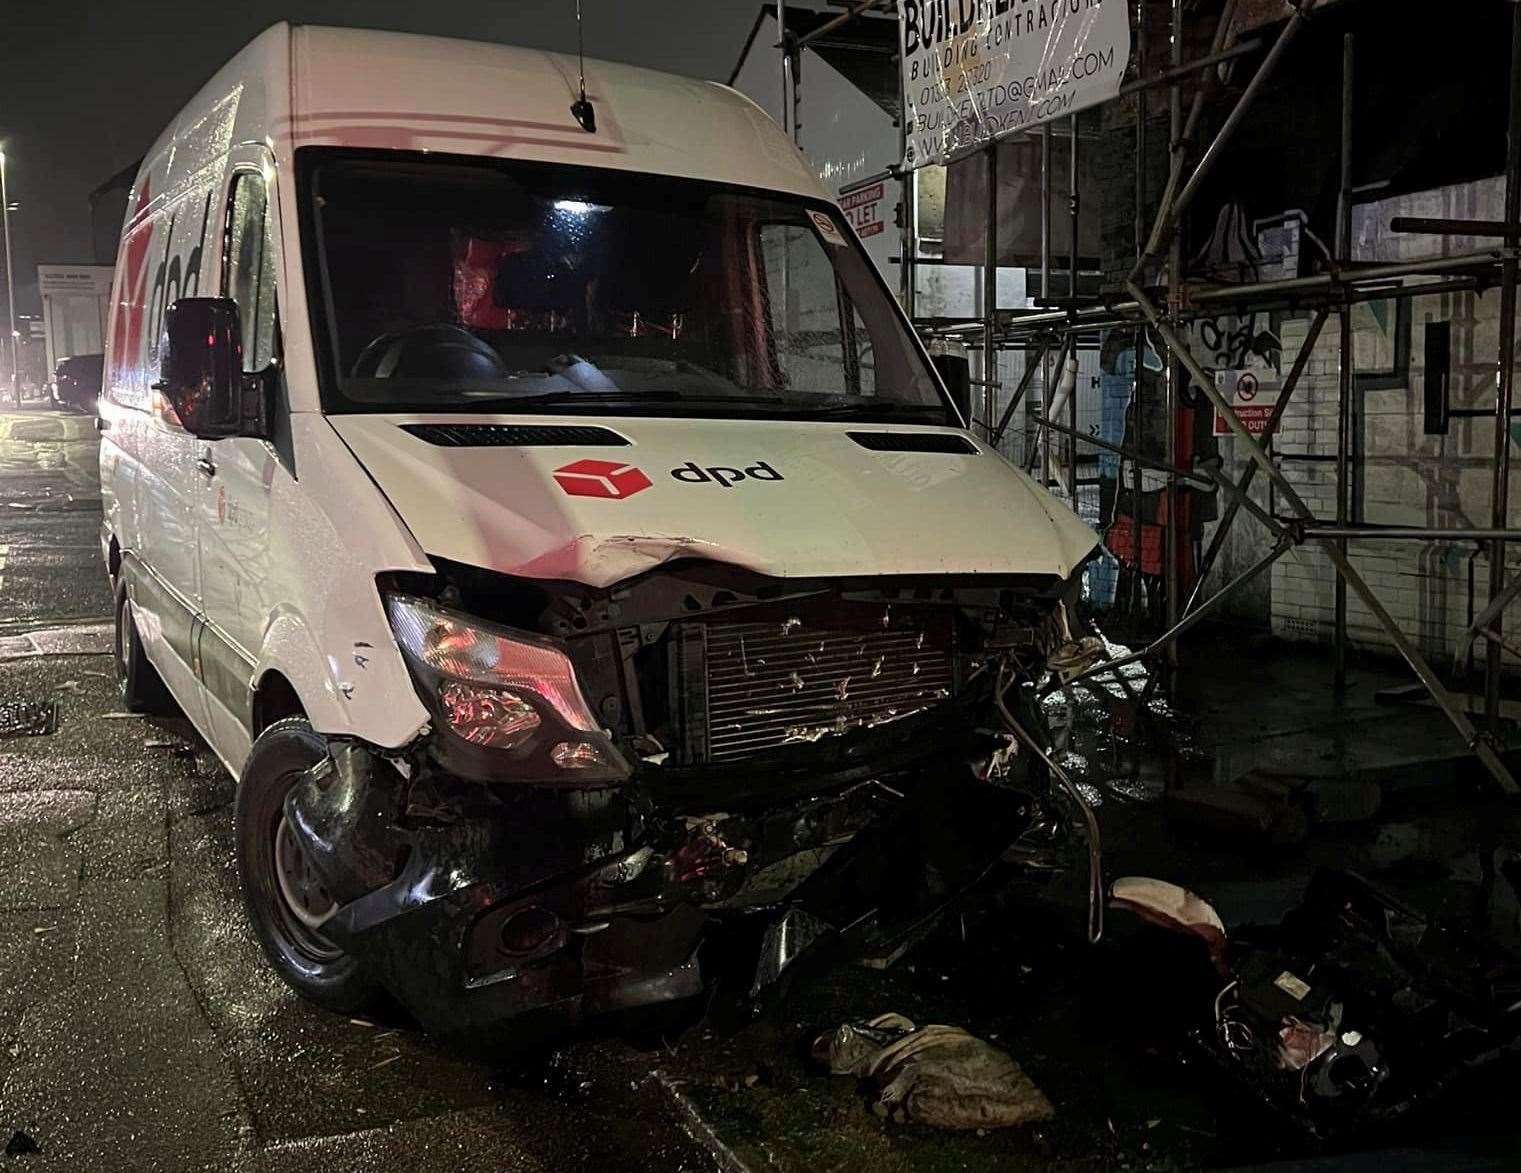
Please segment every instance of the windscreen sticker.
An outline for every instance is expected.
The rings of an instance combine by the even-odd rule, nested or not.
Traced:
[[[846,241],[840,233],[829,216],[821,211],[810,210],[808,214],[817,232],[825,242],[836,247],[846,247]]]

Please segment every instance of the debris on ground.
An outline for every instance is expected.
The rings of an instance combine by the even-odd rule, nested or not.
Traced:
[[[1200,836],[1223,837],[1255,845],[1281,848],[1300,844],[1307,838],[1309,823],[1303,787],[1282,778],[1250,773],[1229,785],[1196,785],[1168,792],[1165,799],[1170,817],[1176,826]]]
[[[1213,1028],[1194,1036],[1207,1055],[1239,1086],[1313,1136],[1340,1135],[1400,1118],[1450,1092],[1461,1077],[1521,1052],[1521,961],[1475,933],[1440,923],[1408,907],[1353,873],[1323,868],[1315,874],[1301,903],[1276,927],[1238,929],[1230,945],[1228,982],[1214,995]]]
[[[1047,668],[1062,685],[1087,672],[1111,656],[1110,648],[1102,638],[1092,636],[1072,640],[1048,654]]]
[[[57,730],[58,706],[56,702],[33,702],[21,700],[0,701],[0,738],[50,735]]]
[[[171,756],[179,758],[190,758],[195,756],[195,746],[180,740],[147,738],[143,743],[143,749],[150,751],[165,751]]]
[[[888,1013],[861,1023],[846,1023],[814,1042],[813,1057],[837,1075],[853,1075],[871,1084],[875,1097],[873,1112],[898,1122],[914,1122],[945,1129],[966,1130],[1010,1127],[1052,1118],[1055,1109],[1045,1095],[1007,1053],[955,1026],[929,1025],[919,1028],[904,1016]]]
[[[40,1153],[40,1147],[35,1139],[25,1131],[17,1130],[12,1134],[5,1147],[4,1152],[6,1156],[19,1156]]]
[[[1113,905],[1128,909],[1146,921],[1174,931],[1196,935],[1204,942],[1210,958],[1218,967],[1224,967],[1227,944],[1225,928],[1218,914],[1208,903],[1192,892],[1172,883],[1144,877],[1123,877],[1114,881],[1110,889],[1110,901]]]

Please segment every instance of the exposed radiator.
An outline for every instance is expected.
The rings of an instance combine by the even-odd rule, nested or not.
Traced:
[[[704,631],[708,760],[736,759],[784,745],[811,742],[859,728],[880,725],[921,712],[949,696],[954,686],[948,631],[937,637],[910,624],[874,632],[813,631],[793,619],[779,623],[709,624]]]

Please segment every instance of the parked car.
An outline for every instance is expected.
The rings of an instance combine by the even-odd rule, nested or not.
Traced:
[[[303,995],[348,1012],[385,990],[435,1032],[522,1040],[599,1013],[680,1003],[704,988],[699,944],[726,918],[767,922],[763,985],[821,936],[915,916],[987,866],[1035,816],[1028,798],[999,784],[1009,752],[994,706],[1031,710],[1029,685],[1070,630],[1063,602],[1097,539],[1078,518],[968,432],[896,301],[801,154],[754,104],[719,85],[588,60],[582,112],[575,59],[497,45],[283,24],[266,31],[219,71],[149,150],[133,188],[116,271],[102,420],[103,550],[115,586],[119,680],[130,708],[177,704],[237,779],[235,845],[248,914],[272,966]]]
[[[103,384],[104,354],[84,354],[65,358],[58,363],[50,390],[51,400],[59,410],[72,411],[95,415]]]

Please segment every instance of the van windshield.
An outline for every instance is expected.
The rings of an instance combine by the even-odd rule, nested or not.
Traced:
[[[326,339],[324,403],[329,411],[514,411],[619,414],[786,416],[952,423],[956,420],[869,259],[828,204],[687,179],[547,164],[306,150],[301,171],[307,226],[314,249],[313,295],[319,350]]]

